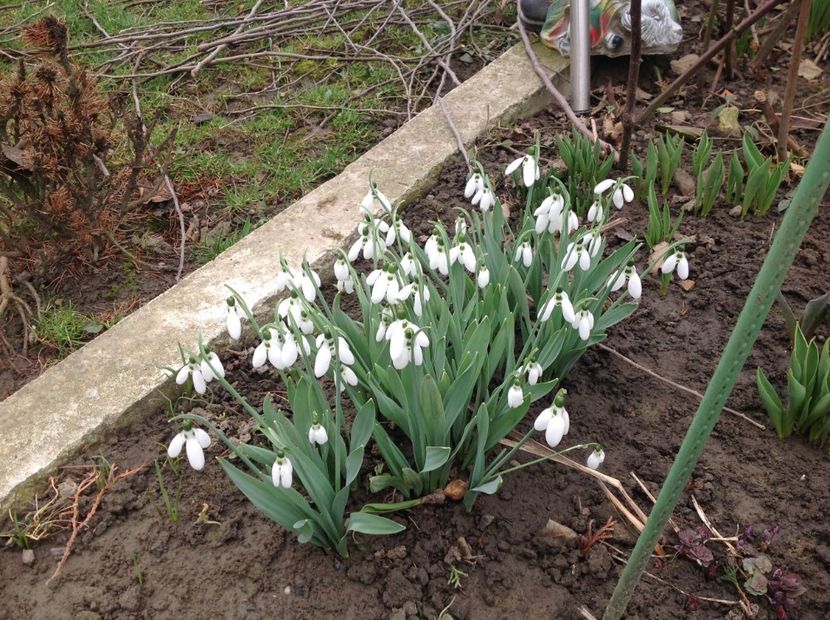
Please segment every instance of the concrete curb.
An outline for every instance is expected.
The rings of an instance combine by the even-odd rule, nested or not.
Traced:
[[[360,217],[357,206],[367,190],[369,172],[393,203],[410,201],[430,187],[441,168],[458,149],[438,106],[427,109],[345,168],[341,174],[315,189],[234,246],[17,391],[0,404],[0,515],[16,502],[26,500],[45,477],[111,429],[131,423],[160,403],[163,391],[173,388],[161,368],[180,364],[176,342],[194,348],[199,332],[207,343],[223,338],[226,284],[236,289],[253,309],[274,300],[280,254],[292,265],[299,265],[304,255],[313,267],[327,270],[333,254],[353,233]],[[447,95],[445,104],[465,143],[471,143],[497,121],[507,122],[540,111],[550,99],[519,44]],[[557,77],[567,65],[567,60],[540,47],[540,59]]]

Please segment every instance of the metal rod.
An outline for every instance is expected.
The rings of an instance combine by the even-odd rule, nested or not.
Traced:
[[[590,0],[571,0],[570,9],[570,73],[572,93],[572,107],[575,112],[587,112],[590,108],[590,60],[591,48],[590,25]]]
[[[825,125],[811,158],[754,284],[700,404],[630,558],[617,584],[602,620],[618,620],[623,614],[654,548],[684,489],[718,419],[729,395],[775,299],[830,182],[830,125]]]

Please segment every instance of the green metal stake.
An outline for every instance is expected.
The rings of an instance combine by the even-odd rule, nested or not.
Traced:
[[[617,620],[622,616],[653,550],[685,487],[754,343],[830,182],[830,125],[826,124],[791,202],[720,360],[645,526],[615,588],[602,620]]]

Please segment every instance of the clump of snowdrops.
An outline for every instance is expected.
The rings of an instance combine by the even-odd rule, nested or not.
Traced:
[[[238,465],[224,459],[220,462],[233,481],[262,512],[307,541],[347,554],[346,537],[350,531],[378,535],[398,532],[404,527],[381,514],[414,506],[455,477],[464,480],[464,504],[470,509],[478,495],[497,492],[517,450],[537,432],[557,454],[574,449],[587,450],[587,464],[596,469],[606,457],[599,443],[560,448],[571,424],[560,382],[586,349],[605,339],[607,330],[633,313],[642,288],[634,260],[640,245],[634,240],[608,254],[602,230],[612,211],[633,200],[633,191],[621,180],[603,180],[594,189],[594,202],[581,223],[563,182],[539,168],[539,144],[506,168],[525,207],[513,222],[507,221],[491,180],[477,163],[461,191],[470,203],[450,229],[438,222],[422,247],[418,244],[398,211],[373,182],[359,208],[362,214],[355,241],[331,266],[338,293],[329,301],[321,294],[321,277],[304,263],[300,270],[283,263],[277,286],[284,294],[269,322],[260,323],[236,292],[227,299],[227,325],[230,337],[237,340],[248,324],[258,340],[251,362],[254,369],[269,365],[285,386],[291,413],[278,410],[268,398],[259,409],[245,400],[226,379],[220,358],[201,344],[196,352],[187,354],[176,379],[203,393],[214,380],[231,393],[255,420],[262,439],[257,445],[234,444],[206,419],[188,413],[177,417],[185,426],[170,446],[173,457],[185,445],[193,467],[201,470],[206,439],[191,426],[200,423],[220,438],[238,458]],[[367,479],[372,494],[394,489],[403,501],[370,503],[346,515],[351,492],[359,485],[370,443],[381,457]],[[513,449],[502,449],[499,442],[513,433],[537,401],[546,404]],[[341,307],[346,296],[355,296],[359,312],[349,314]],[[669,247],[667,260],[680,260]]]

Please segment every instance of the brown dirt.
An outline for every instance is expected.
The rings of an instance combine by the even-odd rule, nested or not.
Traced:
[[[153,467],[113,488],[56,580],[46,583],[62,552],[64,534],[34,545],[35,563],[24,567],[18,549],[0,552],[0,618],[328,618],[434,618],[446,607],[454,618],[578,618],[578,605],[600,614],[621,570],[612,549],[599,543],[583,558],[573,544],[550,546],[539,534],[550,517],[582,533],[617,515],[597,486],[582,475],[554,464],[536,465],[510,477],[496,497],[482,497],[471,514],[458,505],[424,507],[394,517],[408,526],[404,533],[383,539],[354,538],[351,558],[342,559],[297,541],[258,513],[228,481],[212,458],[200,474],[185,467],[180,521],[173,525],[164,513]],[[830,459],[799,437],[780,442],[771,430],[761,431],[743,420],[723,414],[674,516],[681,528],[701,525],[690,501],[693,493],[715,526],[727,537],[747,523],[759,528],[778,522],[782,530],[768,551],[773,563],[799,573],[807,590],[794,617],[817,620],[830,614],[830,534],[824,512],[830,504]],[[640,310],[611,333],[607,345],[670,378],[703,391],[767,249],[778,214],[738,222],[720,208],[707,219],[687,218],[681,232],[697,237],[688,247],[695,286],[687,292],[674,285],[662,299],[655,279],[646,281]],[[572,421],[571,442],[599,440],[606,446],[605,472],[619,478],[643,508],[650,504],[628,473],[633,471],[656,493],[693,415],[697,402],[600,350],[591,350],[566,379]],[[628,610],[631,618],[723,618],[727,605],[700,601],[697,596],[737,600],[733,586],[708,577],[691,561],[670,551],[677,537],[666,531],[667,557],[653,560],[648,570],[664,582],[645,577]],[[729,403],[758,421],[766,422],[754,386],[754,367],[763,366],[779,388],[788,362],[788,339],[778,312],[772,312]],[[123,469],[161,457],[172,432],[162,411],[89,451],[79,462],[89,464],[100,453]],[[828,283],[823,266],[830,262],[830,210],[821,209],[783,289],[796,305],[821,293]],[[460,201],[465,170],[457,161],[445,171],[435,191],[410,208],[406,217],[418,234],[427,234],[434,216],[450,220]],[[560,119],[544,114],[485,140],[479,157],[494,175],[513,154],[495,145],[527,139],[536,128],[548,137],[561,129]],[[184,404],[221,421],[229,434],[247,439],[250,423],[226,397],[217,393],[207,402]],[[268,391],[280,396],[272,373],[247,374],[238,383],[255,404]],[[475,560],[453,562],[464,573],[459,590],[448,585],[449,563],[460,536],[470,545]],[[640,232],[645,222],[642,206],[626,206],[626,231]],[[620,526],[608,542],[627,556],[633,545],[633,534]],[[239,378],[238,365],[248,367],[251,349],[228,353],[230,376]],[[775,618],[771,605],[758,597],[761,618]],[[196,523],[204,504],[214,524]],[[214,444],[208,456],[219,456],[222,450]],[[723,549],[712,543],[716,557],[723,558]],[[176,485],[168,470],[167,485]]]

